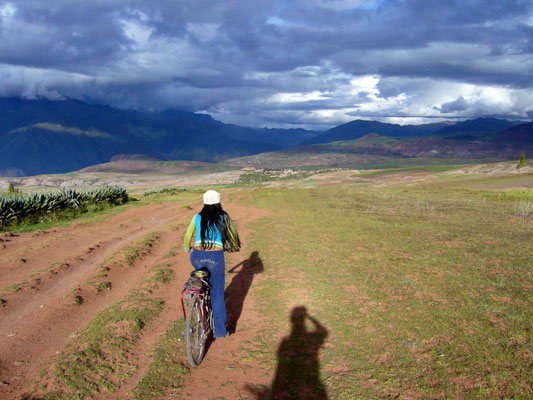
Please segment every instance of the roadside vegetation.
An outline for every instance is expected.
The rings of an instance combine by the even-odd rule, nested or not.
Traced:
[[[100,210],[106,207],[126,203],[129,199],[126,190],[120,187],[106,187],[88,191],[78,191],[71,189],[65,189],[56,192],[23,194],[14,190],[0,195],[0,230],[4,230],[12,226],[24,224],[35,224],[40,222],[67,219],[88,211]]]

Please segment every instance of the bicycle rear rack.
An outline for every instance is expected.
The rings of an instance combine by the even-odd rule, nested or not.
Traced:
[[[189,297],[198,299],[202,296],[208,292],[211,286],[207,281],[199,277],[193,276],[193,277],[188,280],[184,288],[181,293],[181,302],[184,318],[185,319],[187,318],[185,305],[184,299],[184,295],[192,295]],[[189,283],[191,279],[199,280],[202,284],[198,287],[191,287],[193,286],[187,287],[187,283]],[[202,322],[205,323],[205,318],[203,306],[201,310],[202,316]]]

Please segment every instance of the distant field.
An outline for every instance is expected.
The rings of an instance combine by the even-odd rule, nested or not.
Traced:
[[[173,188],[220,184],[230,184],[236,182],[243,172],[239,168],[223,165],[190,161],[160,161],[138,160],[124,160],[92,166],[75,172],[63,174],[40,175],[28,177],[6,178],[0,177],[0,191],[7,189],[10,182],[24,192],[35,191],[48,191],[52,188],[73,187],[84,189],[102,186],[119,186],[124,187],[131,191],[144,191],[162,187]]]
[[[359,169],[392,168],[426,165],[449,165],[476,164],[485,161],[472,159],[449,158],[439,158],[403,157],[359,154],[352,151],[344,151],[344,146],[351,146],[350,142],[336,142],[325,145],[316,145],[312,148],[295,151],[291,150],[263,153],[258,155],[232,159],[224,162],[227,166],[238,167],[283,168],[300,168],[304,169],[333,168],[337,167]]]
[[[528,399],[533,397],[533,193],[533,171],[529,164],[519,174],[512,162],[489,165],[453,166],[416,165],[378,171],[325,170],[318,174],[306,170],[295,175],[281,171],[245,172],[240,182],[205,186],[201,180],[187,192],[156,186],[145,192],[135,192],[140,201],[85,218],[22,232],[0,234],[0,311],[2,315],[0,351],[7,367],[0,371],[0,397],[35,399],[138,399],[203,398],[238,399],[298,398],[355,399],[405,398],[410,399]],[[190,269],[188,256],[181,251],[181,241],[190,218],[201,206],[201,189],[209,187],[222,191],[223,205],[236,221],[245,246],[241,252],[226,255],[228,316],[236,325],[235,335],[213,342],[201,367],[191,370],[187,367],[182,341],[183,320],[177,296]]]

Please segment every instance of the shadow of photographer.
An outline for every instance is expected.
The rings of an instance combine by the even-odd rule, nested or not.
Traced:
[[[242,313],[244,302],[253,281],[255,275],[264,272],[264,267],[258,251],[254,251],[250,254],[249,258],[237,264],[228,271],[229,274],[235,274],[235,275],[230,283],[227,287],[225,292],[227,311],[227,328],[229,333],[231,334],[235,333],[238,321]],[[235,272],[240,266],[241,268],[236,272]]]
[[[328,399],[327,393],[320,377],[319,351],[328,335],[327,329],[317,320],[309,314],[304,306],[293,307],[290,318],[292,326],[290,335],[283,339],[278,349],[278,363],[274,380],[270,389],[262,389],[248,385],[248,390],[254,394],[257,400],[278,399]],[[311,325],[313,329],[308,329],[306,325]]]

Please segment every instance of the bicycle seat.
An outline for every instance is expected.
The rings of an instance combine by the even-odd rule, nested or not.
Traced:
[[[191,277],[195,277],[197,278],[204,279],[209,278],[209,271],[205,268],[200,268],[202,269],[192,271],[190,274]]]

